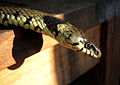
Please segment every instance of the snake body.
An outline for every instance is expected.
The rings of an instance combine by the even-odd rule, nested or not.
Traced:
[[[75,51],[79,51],[89,55],[95,58],[100,58],[101,54],[100,50],[92,43],[85,38],[83,33],[82,30],[77,31],[79,30],[76,27],[69,23],[57,18],[52,16],[52,15],[36,10],[25,8],[9,7],[0,7],[0,24],[6,26],[12,26],[21,27],[25,29],[29,29],[39,33],[42,33],[50,36],[55,39],[62,44],[62,45]]]

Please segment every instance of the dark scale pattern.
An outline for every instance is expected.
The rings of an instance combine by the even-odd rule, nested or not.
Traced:
[[[63,24],[64,22],[63,21],[53,17],[49,16],[44,16],[44,18],[43,16],[44,22],[49,30],[50,32],[51,30],[51,34],[52,32],[55,36],[56,37],[58,35],[59,31],[57,29],[57,25],[59,24]]]
[[[32,17],[28,17],[30,18],[27,18],[26,22],[23,24],[29,24],[30,26],[30,22],[32,19]]]
[[[43,30],[38,26],[37,26],[33,29],[36,30],[40,29],[41,32]]]
[[[14,15],[16,20],[18,19],[16,18],[20,15],[19,12],[21,11],[17,11],[12,15]]]
[[[70,39],[70,37],[74,34],[69,34],[68,39]]]
[[[8,21],[6,14],[4,18],[3,17],[3,22]]]
[[[79,45],[79,42],[75,42],[77,43],[70,44],[73,45]]]

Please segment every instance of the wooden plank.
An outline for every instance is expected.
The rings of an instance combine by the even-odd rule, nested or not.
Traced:
[[[43,34],[43,39],[41,34],[37,34],[33,32],[29,31],[28,32],[23,30],[17,30],[13,32],[13,30],[0,30],[0,49],[1,47],[0,52],[0,69],[2,69],[6,67],[10,67],[9,66],[19,62],[19,56],[21,56],[21,65],[22,63],[23,62],[25,58],[29,57],[29,56],[34,54],[35,53],[39,52],[40,50],[44,50],[48,48],[57,44],[58,44],[58,42],[48,36],[44,35]],[[48,42],[49,40],[49,44]]]
[[[13,31],[11,31],[1,30],[0,33],[0,69],[4,69],[2,68],[7,67],[11,65],[15,64],[15,62],[12,56],[12,52],[13,42],[12,43],[14,36]]]
[[[10,68],[6,68],[0,71],[0,79],[1,85],[5,85],[9,83],[9,85],[34,85],[32,84],[39,85],[64,85],[69,83],[74,80],[81,75],[96,65],[98,62],[97,60],[89,56],[74,52],[73,51],[63,47],[64,46],[57,45],[55,46],[49,47],[49,48],[29,57],[25,59],[21,66],[17,68],[14,68],[14,66]],[[95,40],[98,44],[99,43],[100,35],[100,30],[101,26],[99,25],[89,30],[88,31],[90,38]],[[92,37],[96,35],[96,38]],[[19,57],[19,61],[21,60]],[[16,54],[19,55],[19,54],[20,53]],[[23,55],[19,56],[20,57]],[[15,69],[12,69],[13,68]]]

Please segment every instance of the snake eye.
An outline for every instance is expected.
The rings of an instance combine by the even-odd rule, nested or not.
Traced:
[[[90,49],[94,46],[89,42],[88,41],[85,45],[85,47],[88,49]]]

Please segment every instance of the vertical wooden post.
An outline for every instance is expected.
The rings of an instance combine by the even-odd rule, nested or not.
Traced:
[[[119,66],[120,52],[120,44],[119,46],[120,42],[120,17],[117,17],[111,21],[108,22],[108,29],[107,33],[108,32],[107,44],[107,48],[106,63],[106,69],[105,67],[106,71],[104,72],[106,72],[105,75],[106,73],[105,78],[105,85],[118,85],[119,75]]]
[[[95,67],[87,73],[86,73],[84,78],[85,80],[85,84],[88,85],[88,84],[91,85],[118,85],[119,77],[119,69],[120,65],[119,67],[120,57],[120,44],[119,46],[120,42],[120,17],[115,17],[115,18],[111,20],[106,22],[104,25],[102,30],[101,31],[101,45],[103,53],[103,55],[100,63]]]

